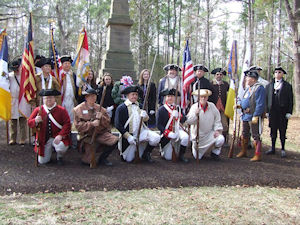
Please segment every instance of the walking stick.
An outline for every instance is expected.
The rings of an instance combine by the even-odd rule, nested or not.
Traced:
[[[94,148],[90,148],[92,149],[91,156],[90,168],[96,168],[96,155],[95,150]],[[107,85],[103,86],[102,97],[101,95],[100,106],[100,111],[98,112],[101,112],[101,109],[103,105],[105,96],[106,94],[106,90],[107,86],[105,86]],[[91,140],[89,144],[92,145],[94,142],[96,135],[96,127],[95,127],[93,132]]]
[[[6,137],[7,141],[7,146],[9,143],[9,128],[8,121],[6,121],[6,135],[7,139]]]
[[[143,104],[143,108],[141,109],[145,110],[147,106],[149,94],[150,93],[151,79],[152,77],[155,64],[158,52],[156,52],[153,62],[151,70],[149,80],[148,78],[146,93]],[[140,121],[137,134],[136,140],[136,149],[134,162],[136,163],[140,161],[139,152],[139,138],[142,126],[143,120],[142,122],[142,117],[140,117]]]

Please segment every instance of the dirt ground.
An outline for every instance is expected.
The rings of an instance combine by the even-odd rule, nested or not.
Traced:
[[[267,156],[263,155],[263,161],[254,163],[249,161],[250,157],[255,153],[253,149],[249,150],[249,158],[238,159],[234,157],[231,159],[227,158],[228,148],[222,148],[221,161],[217,162],[210,159],[209,155],[204,157],[199,164],[193,159],[190,150],[186,155],[190,160],[189,164],[178,163],[174,163],[163,160],[159,155],[158,148],[153,151],[154,164],[142,163],[137,164],[121,162],[117,149],[108,159],[113,162],[114,166],[110,167],[101,166],[95,169],[91,169],[87,166],[81,165],[80,160],[80,154],[75,150],[69,150],[65,156],[65,166],[59,166],[54,162],[46,165],[42,165],[36,168],[34,164],[35,157],[32,146],[19,147],[19,145],[9,146],[6,143],[5,123],[1,120],[0,125],[0,195],[16,193],[59,192],[64,191],[95,190],[123,190],[149,188],[164,187],[201,186],[232,186],[236,185],[245,186],[253,186],[258,185],[262,186],[300,188],[300,151],[296,152],[295,150],[287,149],[287,158],[281,159],[279,155]],[[293,118],[290,123],[293,129],[288,128],[288,139],[296,139],[296,145],[299,138],[300,126],[300,118]],[[270,147],[263,145],[263,153]],[[236,148],[234,156],[240,150]],[[55,160],[55,154],[53,158]]]

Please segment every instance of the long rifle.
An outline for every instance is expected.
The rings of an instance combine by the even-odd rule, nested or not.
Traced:
[[[236,139],[237,122],[237,116],[238,112],[237,111],[237,107],[235,107],[234,112],[234,120],[233,133],[232,140],[228,154],[228,158],[232,158],[233,156],[234,146]],[[235,94],[236,92],[235,99],[235,106],[237,106],[237,88],[235,84]]]
[[[95,150],[96,149],[92,148],[91,157],[90,168],[96,168],[96,161]],[[103,105],[105,96],[106,94],[106,90],[107,86],[105,86],[107,85],[103,86],[102,97],[101,95],[100,106],[100,111],[98,112],[101,112],[101,109]],[[91,146],[94,142],[96,135],[96,126],[94,129],[90,143]]]
[[[200,111],[201,113],[200,104],[200,80],[197,82],[199,82],[198,87],[198,105],[199,113],[197,117],[197,130],[196,145],[197,146],[196,153],[196,162],[199,163],[199,135],[200,123],[199,125],[200,121]]]
[[[171,140],[172,152],[172,162],[177,162],[177,157],[175,148],[175,144],[173,140]],[[178,75],[178,79],[176,87],[175,98],[175,110],[177,110],[177,105],[178,91],[179,77]],[[175,118],[173,118],[172,123],[172,132],[176,133],[174,132],[176,132],[175,127]],[[178,68],[177,71],[178,73]],[[180,119],[179,117],[178,119]]]
[[[150,76],[147,83],[147,87],[146,94],[144,98],[143,107],[142,109],[145,110],[148,104],[148,99],[150,91],[151,81],[156,60],[158,52],[156,52],[153,62],[150,74]],[[138,126],[138,131],[136,139],[136,149],[134,162],[136,163],[140,161],[139,152],[139,138],[142,126],[143,121],[142,120],[142,116],[140,119],[139,128]]]
[[[38,158],[40,151],[40,138],[41,126],[41,122],[40,122],[37,127],[36,132],[36,137],[35,141],[36,153],[35,161],[35,165],[37,168],[39,164],[38,162]],[[42,114],[42,97],[40,97],[40,102],[38,115],[41,116]]]

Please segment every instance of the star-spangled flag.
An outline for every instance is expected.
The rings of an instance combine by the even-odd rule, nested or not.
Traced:
[[[183,59],[182,78],[182,88],[181,103],[181,107],[185,112],[185,110],[187,106],[188,99],[188,95],[190,95],[191,94],[190,85],[194,80],[195,79],[194,74],[193,67],[193,63],[191,59],[191,56],[189,48],[189,43],[187,39],[183,55]]]
[[[56,48],[56,45],[54,40],[53,31],[52,25],[50,23],[50,35],[51,37],[49,47],[49,58],[50,58],[52,63],[54,66],[53,70],[51,71],[51,75],[52,75],[59,81],[60,85],[62,81],[61,77],[62,69],[62,65],[60,61],[60,58],[58,52]]]

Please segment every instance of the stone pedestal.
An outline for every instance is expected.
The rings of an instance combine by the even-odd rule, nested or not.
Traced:
[[[106,25],[108,28],[107,46],[106,53],[102,61],[101,72],[101,76],[106,72],[110,72],[115,80],[119,80],[123,74],[130,75],[134,79],[136,74],[134,70],[134,63],[132,53],[130,49],[130,29],[133,23],[129,16],[129,7],[128,0],[112,0],[111,6],[110,17]]]

